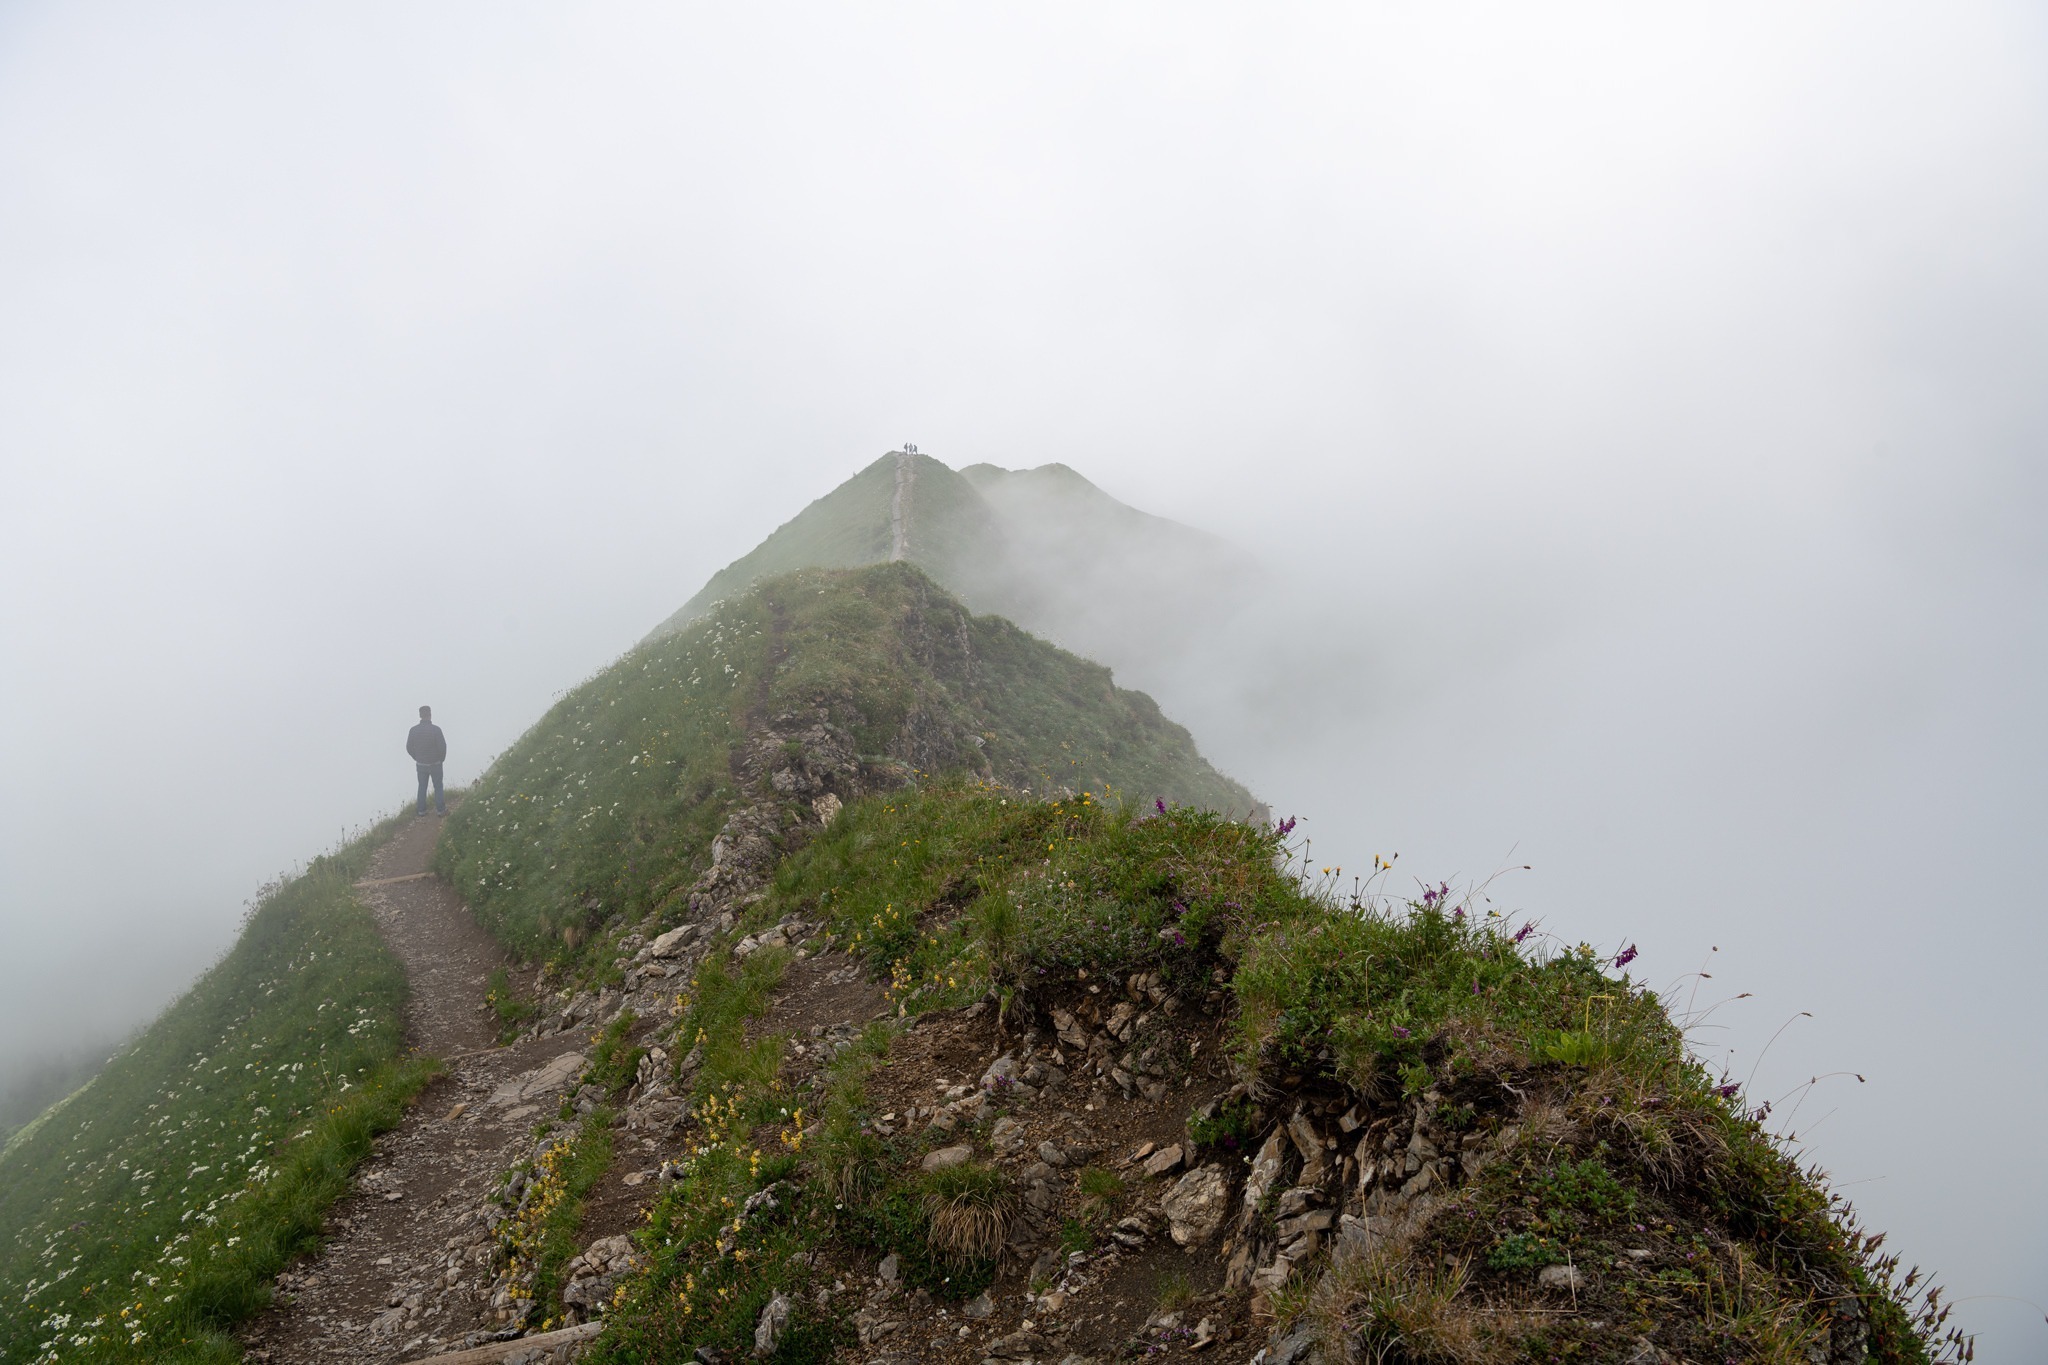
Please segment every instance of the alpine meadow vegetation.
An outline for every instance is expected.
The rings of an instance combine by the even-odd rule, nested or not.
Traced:
[[[667,910],[709,862],[711,844],[740,789],[734,768],[751,726],[767,715],[822,711],[877,783],[895,784],[925,772],[966,769],[1026,791],[1118,787],[1244,812],[1254,805],[1251,795],[1200,758],[1189,735],[1143,694],[1116,688],[1108,670],[1040,642],[999,617],[974,617],[910,563],[893,563],[846,571],[807,571],[759,584],[682,630],[641,645],[570,693],[495,763],[450,818],[435,865],[462,889],[485,926],[522,955],[608,960],[604,931]]]
[[[343,1192],[376,1133],[393,1125],[434,1064],[403,1052],[404,975],[351,886],[396,822],[388,821],[263,892],[233,949],[93,1080],[14,1138],[0,1163],[0,1355],[2,1361],[236,1361],[241,1354],[227,1330],[268,1303],[271,1278],[295,1256],[316,1245],[326,1207]]]
[[[1286,831],[1165,802],[1130,805],[1088,793],[1048,800],[955,779],[864,798],[779,866],[770,893],[726,939],[802,914],[884,986],[896,1015],[848,1044],[808,1088],[784,1069],[786,1037],[750,1033],[789,960],[781,949],[752,954],[734,975],[714,951],[681,1001],[677,1048],[697,1047],[693,1136],[639,1234],[647,1269],[623,1288],[591,1360],[622,1365],[699,1349],[746,1352],[761,1312],[780,1295],[792,1316],[774,1361],[824,1361],[850,1339],[812,1267],[895,1252],[906,1283],[956,1303],[987,1287],[1018,1197],[1006,1170],[976,1162],[925,1171],[919,1159],[942,1141],[988,1142],[988,1119],[961,1133],[895,1131],[866,1095],[866,1078],[889,1063],[905,1026],[978,1003],[1021,1024],[1095,982],[1152,981],[1180,1000],[1219,992],[1236,1098],[1189,1118],[1189,1149],[1231,1163],[1304,1099],[1351,1110],[1368,1139],[1398,1113],[1475,1158],[1403,1254],[1325,1255],[1304,1263],[1270,1296],[1277,1333],[1300,1329],[1387,1361],[1620,1360],[1650,1330],[1699,1357],[1804,1361],[1850,1303],[1862,1316],[1868,1361],[1967,1360],[1970,1343],[1946,1328],[1941,1298],[1858,1228],[1852,1211],[1767,1130],[1736,1089],[1695,1060],[1661,1000],[1608,955],[1565,944],[1440,885],[1391,895],[1391,860],[1361,882],[1308,866]],[[1093,1166],[1075,1176],[1081,1202],[1065,1245],[1091,1249],[1128,1204],[1125,1176]],[[1558,1318],[1531,1307],[1531,1286],[1547,1266],[1603,1266],[1579,1293],[1586,1312]],[[1161,1297],[1187,1297],[1185,1284],[1161,1281]]]

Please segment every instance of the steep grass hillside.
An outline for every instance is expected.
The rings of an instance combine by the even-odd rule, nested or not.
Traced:
[[[966,771],[1022,790],[1109,789],[1246,812],[1254,798],[1201,759],[1186,731],[1165,718],[1146,695],[1116,688],[1108,670],[1047,645],[1002,619],[972,615],[913,564],[895,563],[839,572],[812,571],[759,583],[682,632],[645,643],[567,696],[484,775],[448,823],[436,864],[463,889],[485,924],[522,953],[556,953],[598,940],[602,929],[667,909],[712,862],[715,842],[740,802],[780,804],[758,835],[764,858],[780,852],[783,828],[810,818],[825,797],[844,802],[923,772]]]
[[[1692,1060],[1663,1002],[1613,963],[1433,887],[1412,898],[1384,894],[1387,871],[1350,886],[1297,865],[1283,832],[1193,809],[1037,799],[955,781],[858,801],[776,869],[764,898],[711,944],[640,1078],[687,1094],[685,1126],[639,1240],[640,1270],[619,1284],[593,1360],[1100,1361],[1194,1355],[1236,1361],[1911,1362],[1969,1357],[1938,1303],[1748,1111],[1740,1094]],[[889,1006],[879,1022],[842,982],[855,963]]]
[[[102,1044],[44,1056],[24,1073],[18,1073],[4,1091],[0,1091],[0,1149],[18,1131],[99,1072],[109,1058],[120,1050],[118,1046]]]
[[[390,1125],[425,1075],[425,1065],[400,1058],[404,977],[351,888],[389,827],[368,834],[265,893],[229,954],[85,1087],[16,1135],[0,1158],[0,1361],[233,1361],[241,1354],[224,1330],[267,1302],[269,1278],[315,1239],[325,1207],[341,1192],[375,1131]]]
[[[895,512],[908,511],[909,523],[905,557],[958,595],[975,596],[964,588],[988,589],[1003,552],[1004,530],[972,484],[931,456],[893,452],[879,458],[770,534],[758,547],[718,572],[649,638],[675,632],[761,581],[805,569],[854,568],[891,561],[895,545]],[[899,465],[910,484],[905,506],[898,507]]]

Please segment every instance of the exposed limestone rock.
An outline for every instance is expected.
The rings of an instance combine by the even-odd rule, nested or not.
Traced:
[[[1171,1173],[1183,1164],[1183,1149],[1178,1143],[1152,1154],[1143,1161],[1142,1169],[1147,1178],[1156,1178]]]
[[[927,1154],[921,1162],[921,1168],[927,1172],[941,1170],[965,1164],[972,1158],[973,1150],[970,1145],[962,1144],[937,1149]]]
[[[679,958],[700,932],[700,925],[687,924],[660,935],[650,944],[647,951],[652,958]]]
[[[1190,1172],[1183,1176],[1160,1202],[1160,1208],[1170,1221],[1170,1233],[1175,1243],[1184,1247],[1205,1243],[1214,1237],[1221,1228],[1228,1206],[1228,1180],[1220,1166],[1207,1165]]]
[[[623,1234],[594,1241],[580,1256],[571,1260],[564,1270],[567,1280],[562,1296],[564,1304],[591,1315],[603,1312],[621,1278],[637,1268],[639,1261],[631,1239]]]
[[[489,1097],[492,1104],[507,1108],[523,1103],[541,1099],[564,1088],[585,1069],[586,1060],[583,1054],[573,1052],[562,1054],[540,1067],[507,1080]]]
[[[1243,1193],[1243,1207],[1247,1217],[1256,1211],[1268,1192],[1279,1180],[1286,1162],[1286,1141],[1282,1130],[1276,1129],[1266,1140],[1253,1162]]]
[[[791,1300],[784,1294],[778,1291],[764,1307],[757,1322],[754,1337],[754,1351],[757,1356],[767,1356],[774,1352],[789,1321],[792,1309]]]

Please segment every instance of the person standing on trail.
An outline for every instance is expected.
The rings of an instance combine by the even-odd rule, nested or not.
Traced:
[[[409,731],[406,748],[417,766],[418,786],[416,815],[426,815],[428,785],[432,783],[437,814],[446,815],[443,785],[443,766],[447,749],[445,738],[440,728],[431,721],[431,707],[423,705],[419,708],[419,723]]]

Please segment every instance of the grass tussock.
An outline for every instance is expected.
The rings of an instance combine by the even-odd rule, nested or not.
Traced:
[[[292,1257],[315,1246],[326,1207],[346,1188],[352,1170],[434,1070],[431,1061],[401,1057],[403,976],[351,887],[390,828],[387,823],[264,892],[235,946],[133,1045],[0,1157],[0,1357],[9,1360],[233,1360],[239,1355],[226,1331],[267,1303],[270,1280]]]
[[[1501,1365],[1528,1357],[1518,1354],[1514,1343],[1529,1325],[1526,1315],[1496,1312],[1466,1300],[1467,1267],[1461,1264],[1425,1265],[1398,1253],[1382,1251],[1341,1261],[1306,1297],[1300,1309],[1322,1340],[1365,1361],[1405,1365]]]
[[[596,1085],[609,1095],[618,1096],[633,1084],[646,1050],[632,1042],[632,1034],[639,1018],[632,1010],[625,1010],[592,1037],[593,1050],[581,1080],[586,1084]]]
[[[1017,1200],[1009,1178],[1002,1171],[978,1162],[927,1173],[919,1195],[930,1230],[930,1245],[938,1258],[959,1269],[993,1259],[1004,1245],[1015,1215]]]

